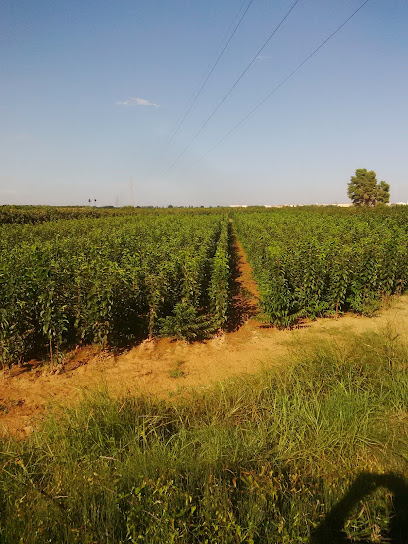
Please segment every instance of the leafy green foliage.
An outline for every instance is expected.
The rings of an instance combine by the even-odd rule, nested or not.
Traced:
[[[0,208],[0,225],[7,224],[32,224],[65,219],[78,219],[137,215],[174,215],[183,214],[196,215],[212,213],[219,213],[219,209],[215,210],[204,208],[197,209],[177,208],[166,209],[149,206],[140,208],[131,206],[116,208],[112,206],[102,207],[78,206],[72,206],[56,207],[52,206],[12,205],[2,205]]]
[[[229,284],[230,278],[230,260],[229,249],[230,227],[229,219],[226,217],[223,222],[220,236],[215,254],[212,263],[212,268],[209,289],[210,308],[213,318],[213,322],[216,329],[221,329],[227,320],[228,315],[230,292]]]
[[[319,208],[266,211],[234,212],[234,224],[252,265],[260,287],[262,307],[267,320],[276,325],[286,327],[293,325],[302,316],[314,317],[336,314],[350,310],[370,316],[381,306],[383,298],[403,292],[408,287],[408,209],[374,209],[370,210]]]
[[[49,353],[52,362],[61,360],[61,351],[85,343],[95,342],[102,346],[127,344],[149,337],[165,335],[190,341],[211,336],[226,325],[230,311],[230,223],[225,213],[217,209],[192,211],[172,210],[145,210],[128,215],[46,221],[35,225],[0,224],[0,358],[3,364],[11,364]],[[404,292],[408,284],[408,232],[407,209],[318,209],[259,211],[239,211],[234,214],[236,228],[253,266],[260,288],[264,313],[268,320],[278,326],[291,327],[302,315],[312,318],[352,310],[371,316],[387,296]]]
[[[172,314],[160,320],[160,330],[162,335],[171,337],[173,336],[181,340],[185,340],[190,341],[199,338],[204,338],[210,336],[213,331],[213,328],[205,315],[199,315],[197,308],[187,301],[183,301],[176,304]]]
[[[47,222],[37,225],[2,225],[0,243],[0,356],[3,364],[10,364],[49,352],[51,360],[60,361],[60,350],[84,343],[95,342],[102,346],[123,344],[154,335],[168,335],[189,340],[208,336],[223,324],[228,295],[228,267],[225,246],[228,235],[225,216],[219,213],[166,212],[165,213],[135,214],[131,216],[92,218]]]

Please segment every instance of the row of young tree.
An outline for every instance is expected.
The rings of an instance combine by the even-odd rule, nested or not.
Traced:
[[[209,336],[224,327],[230,313],[230,224],[227,214],[214,211],[188,212],[163,210],[156,213],[56,221],[33,225],[0,225],[0,357],[4,365],[49,353],[52,359],[59,359],[60,350],[85,343],[120,345],[155,336],[166,335],[189,340]],[[270,322],[280,326],[290,326],[302,316],[336,315],[348,310],[370,314],[380,305],[383,298],[404,291],[408,285],[408,208],[326,208],[234,211],[234,225],[246,250],[260,287],[264,315]]]
[[[0,357],[4,365],[49,353],[52,360],[58,360],[61,349],[91,342],[118,345],[158,335],[174,336],[189,339],[212,334],[222,327],[226,319],[229,289],[228,219],[221,214],[209,214],[141,215],[58,221],[39,225],[2,225],[0,241]]]
[[[60,207],[41,205],[0,205],[0,225],[7,224],[33,224],[64,219],[76,219],[136,215],[143,215],[184,214],[191,214],[195,215],[199,214],[218,213],[223,210],[204,208],[175,208],[171,206],[165,209],[151,206],[141,207],[126,206],[117,208],[112,206],[100,207],[66,206]]]
[[[349,210],[328,208],[324,209],[293,209],[263,212],[234,213],[234,222],[238,235],[244,246],[260,287],[262,308],[266,319],[279,326],[290,326],[302,317],[312,317],[334,315],[350,310],[369,315],[379,308],[384,297],[403,292],[408,285],[408,210],[402,209]]]

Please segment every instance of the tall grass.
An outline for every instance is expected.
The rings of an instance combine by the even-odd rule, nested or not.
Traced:
[[[114,399],[103,392],[87,395],[78,406],[47,419],[41,429],[25,441],[2,441],[0,461],[0,541],[6,543],[164,543],[283,543],[306,542],[313,538],[318,542],[343,542],[341,534],[351,542],[380,542],[387,538],[408,539],[404,522],[395,524],[406,499],[404,478],[408,476],[408,349],[394,334],[385,333],[352,337],[348,350],[340,344],[319,344],[278,369],[232,380],[203,393],[194,392],[189,400],[172,404],[146,397]],[[348,509],[340,528],[338,510],[349,487],[363,494]],[[337,535],[331,535],[327,523],[335,516]],[[402,489],[399,498],[395,501],[395,489]]]

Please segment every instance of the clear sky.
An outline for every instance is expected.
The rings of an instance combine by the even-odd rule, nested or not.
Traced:
[[[408,201],[408,0],[370,0],[331,40],[265,102],[253,115],[201,160],[202,156],[270,92],[362,4],[363,0],[300,0],[264,50],[180,160],[169,169],[290,8],[295,0],[254,0],[202,92],[171,143],[171,135],[215,61],[227,37],[251,0],[2,0],[0,7],[0,204],[86,204],[90,197],[102,205],[200,205],[320,203],[347,202],[347,183],[358,167],[376,171],[378,179],[391,184],[391,202]]]

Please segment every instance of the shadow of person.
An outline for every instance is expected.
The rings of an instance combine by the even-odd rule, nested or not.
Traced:
[[[379,488],[385,488],[392,492],[393,496],[389,530],[386,541],[395,544],[408,544],[408,483],[400,476],[393,473],[380,474],[366,473],[361,473],[355,480],[344,496],[331,510],[313,533],[311,539],[311,544],[344,544],[349,541],[344,530],[344,524],[350,515],[353,508],[365,497],[369,495]]]

